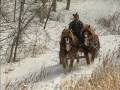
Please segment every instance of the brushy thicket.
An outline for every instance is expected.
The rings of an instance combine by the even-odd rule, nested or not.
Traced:
[[[98,24],[104,28],[106,28],[109,32],[113,31],[118,33],[116,34],[120,34],[120,12],[116,12],[112,15],[110,15],[106,17],[101,17],[97,20],[97,24]]]
[[[61,90],[120,90],[120,64],[118,55],[116,59],[114,54],[113,52],[113,55],[111,57],[108,55],[105,57],[103,62],[102,65],[101,65],[98,67],[96,69],[92,74],[90,78],[86,77],[84,77],[77,81],[74,81],[74,79],[69,81],[65,81],[62,85]]]
[[[48,4],[51,3],[47,1],[49,0],[36,0],[38,2],[34,2],[36,1],[34,0],[25,0],[24,7],[22,13],[22,22],[21,27],[25,29],[22,29],[22,32],[19,39],[17,50],[16,61],[20,61],[20,60],[30,56],[34,57],[41,54],[45,53],[45,52],[47,49],[46,45],[47,41],[46,40],[47,38],[46,33],[47,31],[43,29],[44,22],[47,16],[48,11],[49,7]],[[13,16],[14,6],[15,0],[2,0],[1,3],[1,11],[0,15],[1,19],[0,26],[0,50],[1,61],[0,63],[6,63],[10,61],[10,62],[14,62],[13,59],[13,54],[15,49],[14,48],[15,46],[13,42],[16,42],[16,38],[18,30],[18,26],[20,6],[21,5],[19,0],[16,0],[16,4],[17,4],[16,8],[15,21],[13,20],[14,14]],[[27,26],[26,27],[26,28],[23,27]],[[34,17],[33,19],[31,18]],[[44,35],[44,39],[43,37]],[[13,46],[13,50],[12,48]],[[10,58],[11,56],[11,60]]]

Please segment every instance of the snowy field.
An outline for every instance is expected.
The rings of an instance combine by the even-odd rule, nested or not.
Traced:
[[[83,76],[85,75],[89,77],[96,68],[97,67],[103,62],[100,60],[109,54],[110,55],[118,49],[120,44],[120,35],[112,35],[107,31],[103,28],[96,24],[96,20],[100,18],[101,17],[105,17],[109,15],[111,15],[115,12],[120,10],[119,4],[116,2],[111,1],[93,0],[84,0],[86,1],[80,0],[72,0],[71,7],[69,11],[63,10],[64,3],[59,3],[57,9],[60,10],[56,13],[60,16],[58,23],[57,21],[48,21],[48,24],[46,29],[48,32],[52,40],[50,40],[47,46],[48,46],[48,50],[43,54],[39,55],[36,57],[28,57],[24,59],[19,62],[15,63],[3,64],[1,67],[1,90],[6,90],[5,87],[6,85],[10,86],[8,87],[9,89],[7,90],[21,90],[20,88],[22,87],[27,88],[23,90],[62,90],[60,89],[60,85],[66,80],[68,80],[74,77],[74,79],[78,80],[79,79]],[[99,56],[96,58],[94,63],[88,66],[87,65],[84,59],[81,59],[79,65],[76,65],[76,63],[74,63],[74,68],[72,72],[65,74],[64,74],[62,65],[59,64],[59,60],[58,56],[59,50],[59,45],[60,37],[62,30],[66,27],[68,27],[68,24],[71,20],[72,14],[74,13],[77,12],[80,14],[80,18],[85,24],[89,24],[95,28],[96,32],[99,36],[100,42],[100,49]]]
[[[68,80],[72,77],[76,76],[76,79],[79,79],[83,74],[83,76],[86,75],[90,76],[92,72],[96,67],[100,65],[101,61],[98,60],[106,55],[104,54],[111,53],[112,55],[112,51],[117,50],[118,45],[120,42],[120,36],[113,36],[109,35],[111,36],[100,36],[100,40],[101,44],[100,54],[98,58],[97,59],[96,58],[94,63],[88,66],[87,67],[86,63],[84,59],[81,60],[79,65],[77,66],[74,65],[74,68],[73,72],[67,74],[64,74],[63,70],[62,65],[59,65],[58,52],[59,51],[50,51],[45,54],[41,55],[36,58],[27,58],[18,63],[14,64],[8,64],[3,66],[2,69],[2,74],[1,72],[2,78],[2,84],[4,87],[4,83],[9,82],[14,85],[18,87],[21,82],[25,82],[28,83],[29,81],[31,87],[33,87],[33,90],[39,90],[41,87],[41,90],[56,90],[56,88],[60,89],[59,88],[60,83],[68,79]]]

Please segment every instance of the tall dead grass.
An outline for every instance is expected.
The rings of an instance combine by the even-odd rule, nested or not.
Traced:
[[[81,79],[77,81],[77,84],[75,80],[74,82],[74,79],[69,81],[65,81],[64,84],[62,84],[61,90],[120,90],[120,67],[119,58],[115,58],[114,54],[112,55],[111,56],[111,57],[108,55],[105,57],[103,62],[102,65],[101,65],[95,69],[96,70],[92,73],[91,77],[85,77],[85,76],[81,78]]]
[[[117,35],[120,35],[120,12],[116,12],[112,15],[110,15],[106,17],[101,17],[95,21],[97,21],[97,25],[98,24],[104,28],[108,29],[106,30],[110,32],[111,32],[115,31],[114,32],[117,32]],[[113,34],[115,33],[111,33]]]

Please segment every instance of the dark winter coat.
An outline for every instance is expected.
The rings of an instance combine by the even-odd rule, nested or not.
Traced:
[[[69,25],[69,29],[73,31],[71,32],[75,33],[73,34],[76,35],[81,42],[79,43],[84,43],[84,38],[83,31],[83,27],[84,27],[82,22],[79,20],[76,20],[72,21]]]
[[[83,28],[83,23],[79,20],[76,20],[72,21],[69,25],[69,30],[70,28],[73,32],[77,33],[82,32]]]

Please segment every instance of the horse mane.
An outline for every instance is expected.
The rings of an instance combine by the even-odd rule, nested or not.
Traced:
[[[91,25],[86,24],[84,27],[84,31],[86,31],[90,33],[92,35],[96,34],[95,33],[93,27],[89,26]]]
[[[69,32],[69,35],[73,41],[76,40],[76,36],[74,35],[72,31],[66,28],[65,28],[62,33],[63,34],[65,32]]]
[[[84,32],[89,32],[91,37],[94,39],[96,35],[96,34],[93,27],[92,27],[88,24],[87,23],[84,27]]]
[[[90,37],[89,41],[90,39],[93,45],[96,43],[97,40],[99,43],[99,39],[98,36],[95,32],[93,28],[89,25],[88,25],[86,26],[85,27],[85,31],[90,32]],[[97,48],[99,49],[100,48],[99,44]]]
[[[73,41],[75,40],[75,36],[74,36],[72,31],[70,29],[70,35]]]
[[[71,37],[73,42],[76,43],[78,40],[78,38],[74,35],[72,31],[70,29],[70,37]]]
[[[65,43],[63,41],[64,33],[67,32],[68,32],[68,36],[72,39],[73,43],[76,43],[78,40],[76,36],[75,36],[71,30],[68,29],[70,28],[65,28],[62,32],[61,39],[61,43]]]

